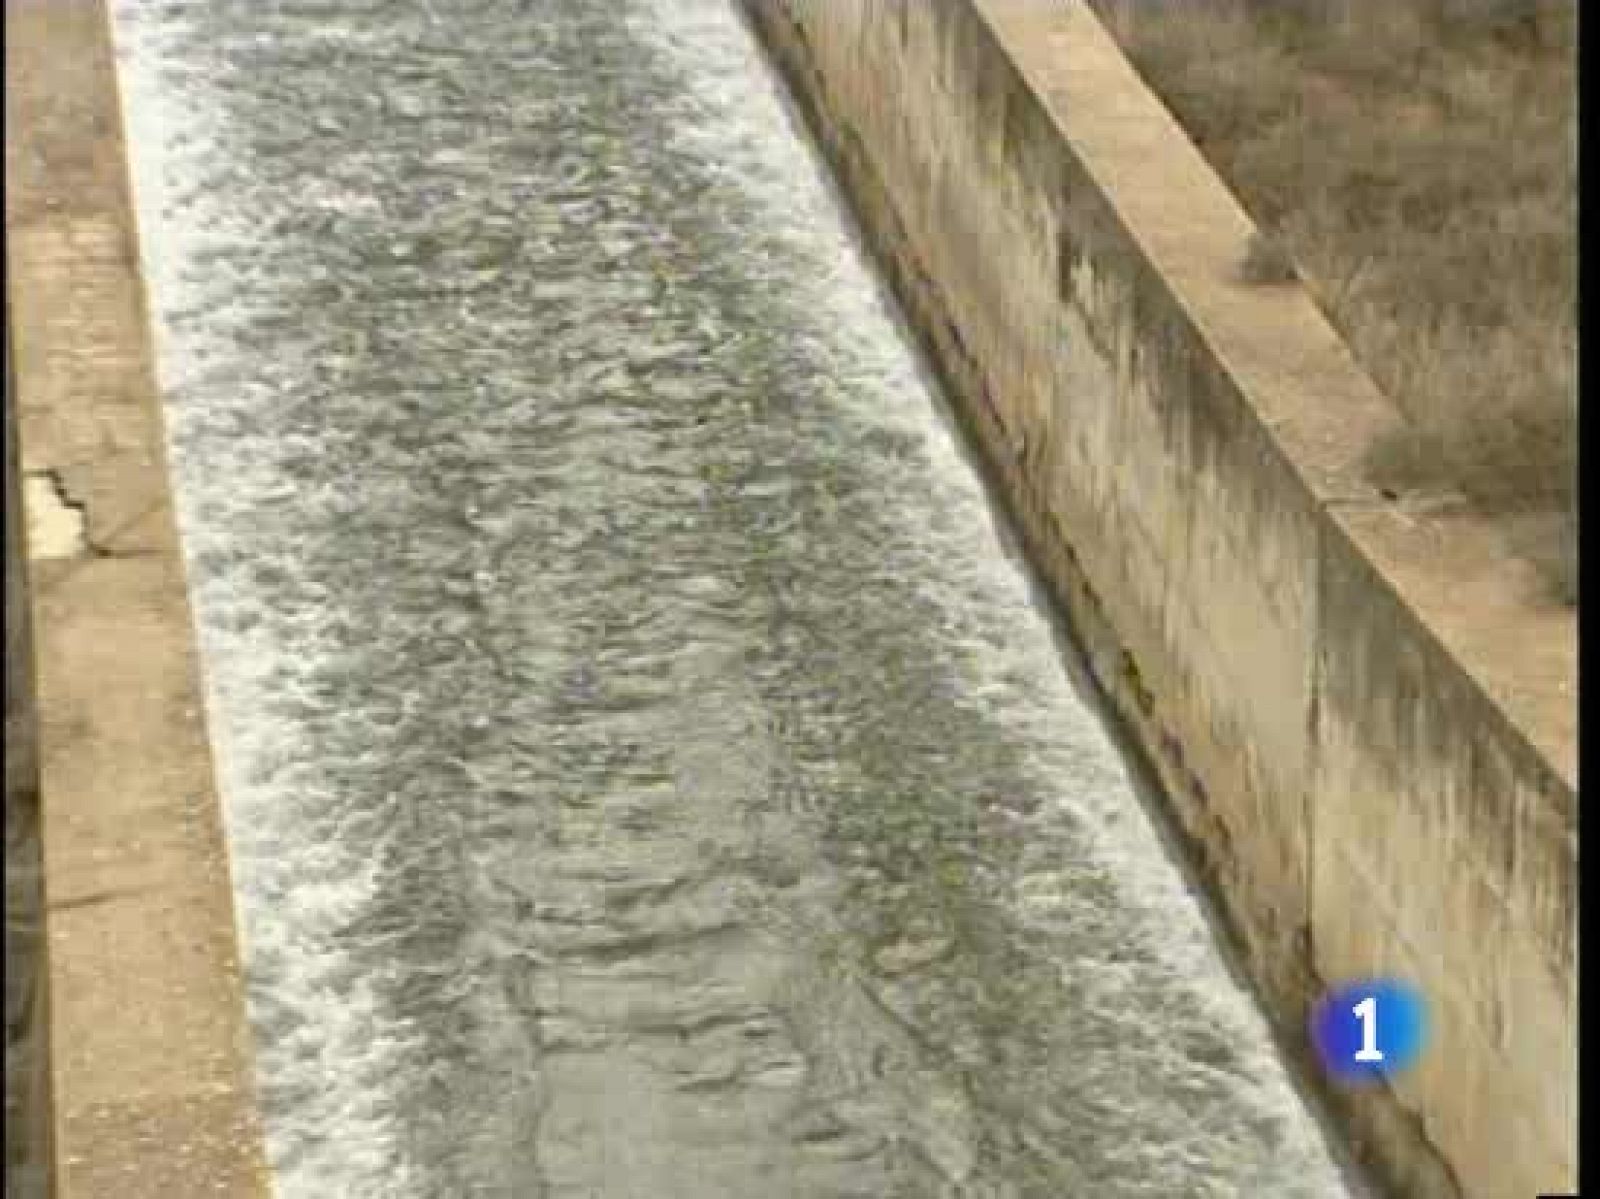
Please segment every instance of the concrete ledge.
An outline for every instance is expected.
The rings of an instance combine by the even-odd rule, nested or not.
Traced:
[[[1097,677],[1153,765],[1282,1035],[1303,1057],[1308,1006],[1330,980],[1398,973],[1420,984],[1433,1006],[1434,1041],[1422,1065],[1387,1090],[1328,1095],[1354,1147],[1400,1195],[1481,1199],[1574,1189],[1576,1140],[1575,943],[1575,623],[1570,613],[1536,603],[1536,583],[1484,524],[1460,512],[1412,513],[1387,502],[1365,482],[1358,462],[1371,439],[1398,419],[1299,286],[1251,286],[1239,273],[1253,225],[1080,0],[744,0],[835,168],[909,316],[926,341],[1038,565],[1074,624]]]
[[[257,1114],[223,820],[215,791],[186,586],[174,524],[128,184],[107,12],[101,0],[19,0],[6,6],[6,223],[22,465],[25,474],[36,669],[54,1100],[56,1193],[64,1199],[268,1195],[270,1187]]]

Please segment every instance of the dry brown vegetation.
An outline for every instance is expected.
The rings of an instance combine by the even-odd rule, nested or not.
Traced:
[[[1373,378],[1409,418],[1406,434],[1372,448],[1367,464],[1374,483],[1397,494],[1461,492],[1477,510],[1502,519],[1511,544],[1539,566],[1563,600],[1576,603],[1576,0],[1092,0],[1135,64],[1259,223],[1298,265],[1323,308]]]

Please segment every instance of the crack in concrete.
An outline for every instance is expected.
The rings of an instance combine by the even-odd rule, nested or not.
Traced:
[[[1376,496],[1354,496],[1344,495],[1324,497],[1321,502],[1324,509],[1331,512],[1387,512],[1411,528],[1428,527],[1424,522],[1443,517],[1470,515],[1471,506],[1462,497],[1451,495],[1412,495],[1381,491]]]
[[[88,500],[74,495],[64,479],[65,467],[45,467],[25,471],[25,485],[31,485],[33,502],[25,506],[30,528],[29,557],[42,559],[119,558],[147,556],[147,551],[126,552],[117,550],[92,533]],[[124,529],[136,522],[146,513],[141,513],[124,524]]]

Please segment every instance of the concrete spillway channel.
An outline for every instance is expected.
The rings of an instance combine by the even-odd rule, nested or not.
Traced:
[[[112,8],[179,513],[239,908],[261,1103],[276,1192],[289,1199],[335,1196],[1339,1196],[1357,1193],[1287,1073],[1072,662],[1072,650],[1041,605],[768,65],[729,1],[307,0],[270,4],[145,0]]]

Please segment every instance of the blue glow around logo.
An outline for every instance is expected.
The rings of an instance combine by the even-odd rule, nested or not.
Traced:
[[[1311,1039],[1324,1068],[1339,1081],[1354,1084],[1371,1083],[1386,1079],[1414,1064],[1425,1045],[1428,1030],[1424,999],[1417,989],[1398,979],[1366,979],[1345,984],[1331,990],[1316,1006],[1311,1017]]]

